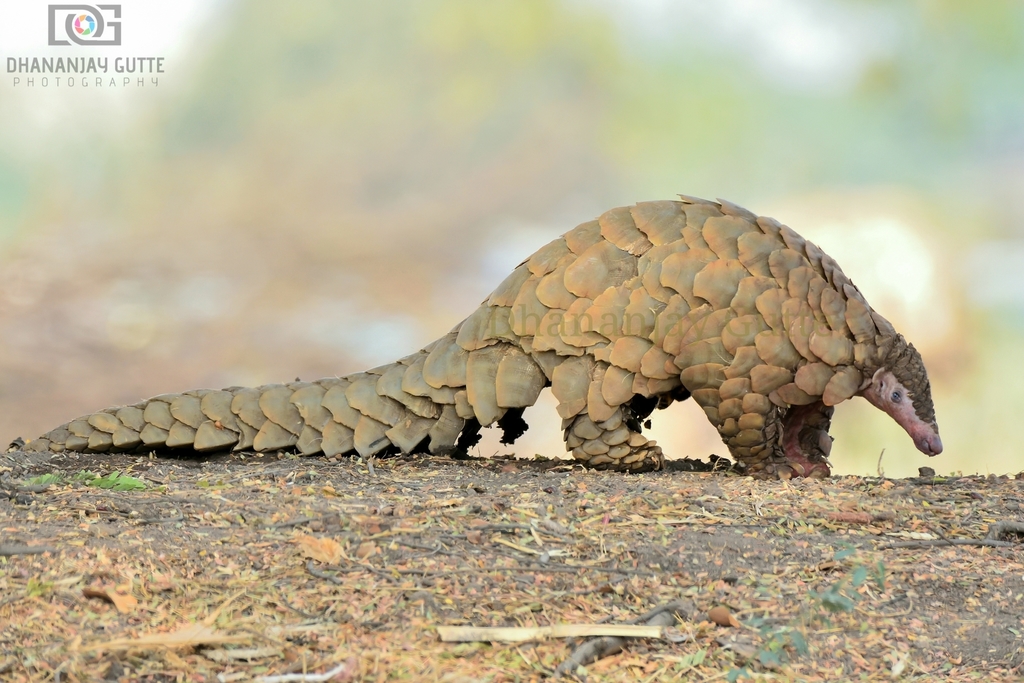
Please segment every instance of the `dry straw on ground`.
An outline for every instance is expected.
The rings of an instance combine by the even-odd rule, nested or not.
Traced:
[[[733,476],[672,471],[638,476],[583,471],[562,461],[383,460],[371,472],[358,461],[227,456],[195,461],[126,456],[91,456],[44,463],[15,452],[0,456],[0,547],[0,670],[3,680],[263,681],[538,681],[562,672],[594,681],[833,680],[1019,680],[1024,674],[1024,564],[1019,524],[1024,518],[1024,481],[1007,478],[885,480],[848,477],[825,481],[761,482]],[[520,642],[442,642],[439,627],[550,629],[563,624],[591,627],[646,622],[665,638],[549,638]],[[87,486],[72,479],[81,470],[121,472],[146,483],[146,490],[116,492]],[[48,486],[18,486],[41,472],[62,472],[64,481]],[[652,608],[682,604],[659,622],[649,620]]]

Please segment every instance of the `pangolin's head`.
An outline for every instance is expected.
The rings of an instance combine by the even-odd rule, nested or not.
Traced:
[[[900,335],[896,335],[885,358],[872,375],[869,382],[860,392],[868,401],[891,416],[912,438],[917,449],[931,457],[942,452],[942,443],[939,436],[927,373],[920,353]]]

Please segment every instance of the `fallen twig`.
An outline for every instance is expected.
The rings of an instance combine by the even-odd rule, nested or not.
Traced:
[[[1019,545],[1011,542],[985,539],[986,540],[966,539],[953,538],[955,539],[943,539],[911,541],[895,542],[882,547],[885,549],[908,548],[922,548],[953,545],[960,546],[1001,547],[1006,547]]]
[[[6,556],[40,554],[48,552],[57,553],[58,549],[48,546],[37,546],[15,545],[0,545],[0,556]]]
[[[997,523],[990,525],[986,536],[986,540],[999,540],[1003,537],[1013,534],[1020,535],[1024,535],[1024,522],[1012,521],[1001,521]]]
[[[345,567],[329,566],[329,570],[341,573],[371,572],[386,577],[394,575],[407,575],[427,577],[441,577],[456,574],[466,574],[498,572],[549,573],[572,573],[582,570],[589,570],[627,576],[649,576],[655,573],[641,570],[625,569],[613,567],[581,566],[566,565],[535,567],[523,566],[476,568],[455,568],[438,571],[414,569],[380,568],[363,565]],[[339,584],[343,582],[340,579],[315,568],[310,560],[305,567],[311,575]]]
[[[574,674],[577,668],[619,652],[625,646],[626,638],[619,636],[605,636],[589,640],[577,647],[569,657],[556,668],[553,674],[553,678],[559,678],[568,673]],[[673,625],[677,620],[677,612],[689,616],[695,608],[689,600],[679,600],[658,607],[645,614],[629,621],[633,623],[644,623],[649,626],[663,627]]]
[[[272,529],[281,529],[304,525],[322,518],[318,517],[307,517],[303,516],[268,526]]]
[[[909,615],[913,609],[913,599],[908,597],[908,606],[906,610],[897,613],[887,614],[866,610],[855,606],[854,609],[858,612],[867,616],[875,618],[896,618]]]
[[[345,662],[330,670],[320,674],[303,673],[262,676],[255,679],[256,683],[320,683],[333,680],[344,681],[351,679],[356,672],[358,667],[356,657],[349,657]]]
[[[462,626],[437,626],[438,632],[443,642],[492,642],[515,643],[542,640],[553,638],[572,638],[600,636],[658,638],[663,637],[663,625],[603,624],[555,624],[550,626],[528,627],[484,627]]]
[[[331,582],[337,584],[343,584],[344,582],[339,578],[318,570],[314,565],[312,559],[309,559],[306,565],[307,572],[314,576]],[[361,567],[359,568],[344,568],[345,571],[365,571],[368,569]]]
[[[943,541],[949,545],[954,545],[951,539],[946,536],[942,531],[934,526],[929,524],[927,527],[930,530],[935,534]]]
[[[184,516],[180,512],[177,516],[169,518],[142,518],[137,521],[141,525],[156,524],[175,523],[184,521]]]

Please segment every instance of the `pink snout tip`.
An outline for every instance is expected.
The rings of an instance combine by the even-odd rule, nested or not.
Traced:
[[[922,436],[915,440],[915,446],[923,453],[931,457],[939,454],[943,451],[943,446],[940,438],[937,433]]]

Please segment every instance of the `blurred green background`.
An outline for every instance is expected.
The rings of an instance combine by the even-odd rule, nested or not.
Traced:
[[[574,0],[180,3],[124,1],[125,55],[169,55],[158,87],[79,90],[0,85],[0,438],[31,437],[87,411],[164,392],[345,374],[404,355],[451,329],[523,258],[555,236],[613,206],[684,194],[725,198],[785,222],[832,253],[873,304],[920,348],[930,369],[945,453],[929,462],[890,420],[857,398],[836,410],[833,459],[837,473],[875,473],[881,449],[886,475],[907,476],[926,463],[941,472],[1015,473],[1024,469],[1017,410],[1024,409],[1024,5],[1016,0],[898,2],[878,0]],[[655,415],[656,436],[671,455],[700,457],[726,451],[695,406],[681,405]],[[20,17],[32,22],[31,45],[0,41],[0,56],[93,54],[45,50],[45,3],[3,3],[6,31],[20,31]],[[514,450],[520,455],[562,453],[557,417],[549,401],[526,414],[534,428]],[[510,452],[489,437],[479,453]]]

